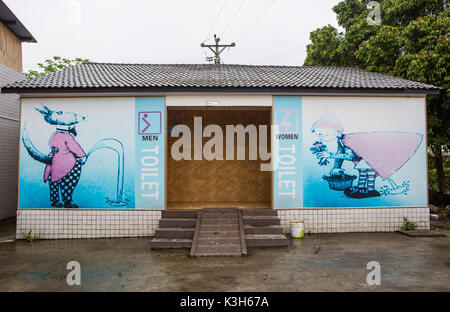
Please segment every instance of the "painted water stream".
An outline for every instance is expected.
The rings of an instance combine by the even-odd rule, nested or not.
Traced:
[[[114,138],[107,138],[97,141],[89,151],[87,155],[87,159],[89,159],[90,155],[96,151],[102,149],[108,149],[114,151],[117,156],[117,170],[116,193],[115,198],[107,198],[106,201],[107,204],[113,207],[122,207],[127,205],[129,200],[123,198],[124,176],[124,151],[123,144],[118,140]]]

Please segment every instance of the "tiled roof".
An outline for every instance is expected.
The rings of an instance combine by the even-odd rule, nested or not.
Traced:
[[[189,91],[215,89],[234,90],[243,89],[256,91],[261,90],[318,90],[336,90],[340,89],[366,91],[384,90],[390,92],[401,91],[405,92],[410,91],[429,93],[439,92],[439,88],[431,85],[397,78],[367,71],[352,67],[308,67],[286,66],[229,65],[201,64],[123,64],[101,63],[86,63],[67,69],[36,78],[26,79],[7,85],[3,90],[9,92],[45,92],[51,89],[62,92],[71,89],[79,91],[115,91],[126,90],[143,91],[166,90]]]

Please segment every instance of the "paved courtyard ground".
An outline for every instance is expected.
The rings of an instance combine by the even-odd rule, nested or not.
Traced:
[[[189,258],[189,250],[149,250],[151,238],[64,240],[42,240],[31,243],[11,240],[15,224],[2,222],[0,226],[0,291],[281,291],[450,291],[450,237],[414,238],[395,233],[373,233],[317,234],[308,236],[303,240],[290,240],[289,247],[250,248],[247,257]],[[75,260],[81,264],[81,286],[68,286],[66,282],[67,262]],[[381,286],[369,286],[365,283],[368,272],[366,268],[368,261],[378,261],[381,266]]]

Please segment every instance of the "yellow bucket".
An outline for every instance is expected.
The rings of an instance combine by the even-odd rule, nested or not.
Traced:
[[[300,220],[291,220],[290,223],[291,237],[294,238],[303,238],[304,236],[304,221]]]

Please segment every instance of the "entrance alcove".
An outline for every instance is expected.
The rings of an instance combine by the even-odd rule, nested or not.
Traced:
[[[267,125],[267,150],[271,151],[270,137],[271,107],[168,107],[167,116],[167,182],[167,209],[191,209],[232,207],[253,209],[272,208],[272,171],[261,171],[261,164],[270,162],[270,160],[261,160],[258,149],[256,160],[249,160],[249,134],[245,138],[245,160],[237,160],[237,135],[234,136],[234,160],[226,160],[226,125],[241,125],[245,127],[249,125],[255,125],[259,135],[259,125]],[[202,133],[207,125],[217,125],[221,127],[223,135],[223,160],[206,160],[202,152],[202,160],[194,160],[194,117],[202,117]],[[191,131],[191,160],[175,160],[171,153],[172,146],[180,137],[172,137],[170,131],[177,125],[187,125]],[[202,148],[212,138],[202,136]]]

